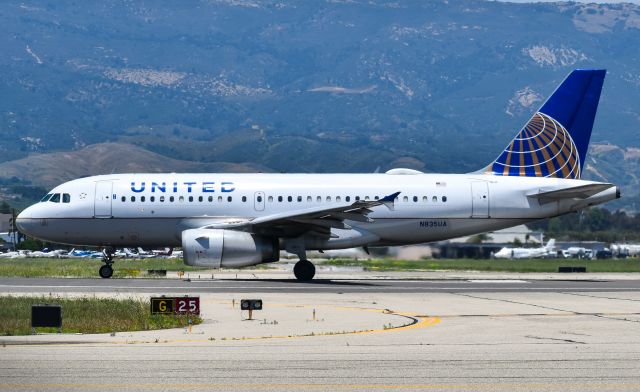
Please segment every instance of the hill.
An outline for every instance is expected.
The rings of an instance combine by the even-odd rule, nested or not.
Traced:
[[[36,177],[39,185],[51,188],[63,182],[82,177],[92,175],[125,172],[256,172],[268,170],[263,167],[251,164],[220,163],[206,163],[183,161],[166,157],[128,144],[112,143],[102,143],[88,146],[78,151],[38,154],[34,154],[22,159],[0,164],[0,177],[9,178],[16,178],[26,182]]]
[[[478,0],[403,2],[389,0],[357,1],[224,0],[140,3],[115,1],[87,2],[80,7],[73,1],[5,1],[0,17],[1,56],[0,61],[0,162],[16,161],[37,153],[80,151],[88,145],[107,143],[129,144],[183,162],[250,164],[266,170],[293,172],[364,172],[401,166],[436,172],[463,172],[476,170],[495,158],[539,104],[572,68],[608,68],[607,78],[591,141],[625,151],[640,148],[640,64],[636,42],[640,42],[640,6],[631,4],[540,3],[519,4]],[[592,150],[590,177],[624,184],[625,194],[637,196],[640,171],[636,158],[615,162],[616,150]],[[79,170],[57,165],[65,161],[56,158],[31,176],[33,184],[49,184],[58,172]],[[111,172],[111,161],[93,169]],[[122,154],[122,159],[133,159],[132,168],[138,167],[132,154]]]

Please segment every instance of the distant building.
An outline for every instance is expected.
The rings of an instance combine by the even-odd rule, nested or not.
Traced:
[[[521,225],[488,233],[486,234],[490,237],[482,243],[486,244],[505,244],[509,243],[512,244],[518,241],[523,244],[527,243],[532,244],[541,244],[543,241],[543,234],[540,232],[536,232],[531,230],[524,225]],[[466,236],[449,240],[450,243],[468,243],[473,236]]]
[[[480,244],[474,243],[470,243],[474,236],[466,236],[440,242],[434,245],[434,254],[438,254],[440,258],[474,258],[487,259],[492,257],[492,254],[497,252],[504,247],[514,245],[514,243],[528,244],[539,247],[543,240],[543,234],[540,232],[535,232],[523,225],[513,227],[487,233],[488,238]]]

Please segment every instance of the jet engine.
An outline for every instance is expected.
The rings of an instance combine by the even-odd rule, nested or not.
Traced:
[[[279,261],[279,246],[278,239],[260,236],[245,232],[217,229],[190,229],[182,232],[182,243],[185,264],[195,266],[214,268],[227,267],[236,268],[270,262]]]

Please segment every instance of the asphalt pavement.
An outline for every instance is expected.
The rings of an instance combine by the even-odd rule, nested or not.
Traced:
[[[640,391],[640,279],[593,275],[578,281],[573,275],[564,280],[523,279],[520,275],[495,276],[488,274],[457,277],[453,279],[399,279],[395,276],[358,279],[357,274],[346,279],[323,279],[309,284],[285,279],[213,279],[184,281],[177,279],[0,279],[0,294],[51,294],[64,296],[147,297],[153,294],[188,294],[200,296],[204,323],[193,328],[89,335],[63,334],[0,337],[0,390],[58,391],[79,390],[104,391],[124,390],[137,391],[159,390],[174,391],[340,391],[413,390],[426,391]],[[240,298],[262,298],[265,309],[254,313],[253,321],[237,307]]]

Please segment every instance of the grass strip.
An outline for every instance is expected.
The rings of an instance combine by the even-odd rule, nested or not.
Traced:
[[[445,270],[475,271],[510,272],[526,273],[531,272],[557,272],[560,266],[586,267],[588,272],[640,272],[640,259],[634,258],[621,259],[590,260],[580,259],[522,259],[514,260],[492,259],[435,259],[413,260],[379,259],[366,260],[338,259],[322,261],[323,265],[360,267],[368,271],[422,271]]]
[[[98,277],[98,271],[102,263],[100,259],[81,258],[75,259],[21,258],[10,259],[0,258],[0,276],[5,277]],[[194,271],[200,269],[183,264],[182,259],[150,259],[116,259],[114,266],[114,277],[140,277],[145,276],[148,270],[187,271]]]
[[[203,321],[199,316],[179,315],[151,315],[149,301],[135,298],[116,299],[92,297],[66,298],[54,296],[0,296],[0,334],[5,336],[16,335],[26,335],[31,333],[31,306],[35,304],[58,304],[62,306],[63,333],[104,333],[138,331],[185,327],[189,325],[189,319],[193,325],[199,324]],[[57,332],[56,328],[38,328],[36,332],[51,333]]]

